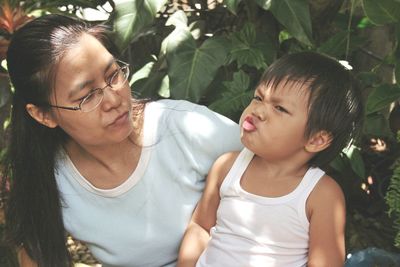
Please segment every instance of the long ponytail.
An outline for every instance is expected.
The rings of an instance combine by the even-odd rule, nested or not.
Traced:
[[[83,34],[89,34],[97,38],[108,50],[112,43],[107,40],[105,27],[96,26],[91,27],[82,21],[59,15],[47,15],[33,20],[18,30],[12,38],[7,54],[7,61],[10,78],[15,89],[12,106],[10,141],[6,157],[6,176],[11,178],[11,189],[6,210],[6,233],[8,241],[15,246],[22,246],[33,260],[41,267],[68,267],[73,265],[66,246],[66,239],[62,215],[62,197],[59,192],[55,176],[55,167],[57,153],[68,137],[61,128],[49,128],[35,121],[26,110],[26,104],[31,103],[39,107],[41,103],[48,103],[54,81],[57,65],[67,50],[79,41],[79,37]]]
[[[21,245],[32,259],[40,266],[72,266],[68,251],[65,245],[66,241],[61,213],[61,201],[54,174],[55,160],[56,153],[66,136],[59,128],[50,129],[34,121],[26,111],[22,101],[16,98],[13,102],[11,134],[11,138],[6,159],[7,168],[6,175],[12,179],[11,190],[6,211],[6,231],[8,239],[12,245]]]

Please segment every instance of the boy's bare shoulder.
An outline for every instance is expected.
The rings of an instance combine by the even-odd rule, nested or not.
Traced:
[[[216,173],[220,184],[222,181],[228,173],[237,157],[239,156],[240,151],[231,151],[233,152],[228,152],[221,155],[215,162],[212,168],[212,171]]]
[[[321,206],[325,206],[334,205],[340,203],[344,203],[344,197],[343,192],[341,188],[335,180],[331,177],[325,174],[316,185],[309,197],[309,201],[312,206],[316,207]]]

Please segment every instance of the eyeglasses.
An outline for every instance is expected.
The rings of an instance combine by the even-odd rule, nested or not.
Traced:
[[[49,104],[50,107],[65,109],[75,111],[79,110],[83,112],[89,112],[97,108],[102,101],[104,97],[104,91],[107,87],[114,88],[119,88],[123,86],[127,80],[129,75],[129,64],[119,60],[116,60],[116,62],[119,66],[119,67],[107,82],[107,84],[102,88],[96,88],[91,90],[88,95],[85,96],[81,101],[78,106],[72,107],[53,105]]]

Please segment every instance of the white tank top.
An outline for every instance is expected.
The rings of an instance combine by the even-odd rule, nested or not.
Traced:
[[[306,214],[306,201],[309,195],[319,180],[325,174],[320,168],[310,168],[306,173],[296,189],[284,196],[271,198],[255,195],[247,192],[241,188],[240,181],[243,174],[254,155],[250,150],[243,148],[221,185],[220,192],[221,201],[218,209],[216,226],[211,229],[211,238],[206,249],[200,257],[196,267],[202,267],[206,266],[221,267],[267,266],[292,267],[306,266],[309,244],[309,224]]]

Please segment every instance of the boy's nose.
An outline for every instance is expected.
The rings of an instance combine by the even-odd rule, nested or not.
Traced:
[[[256,106],[253,110],[253,112],[252,112],[254,116],[255,116],[262,121],[266,120],[267,116],[267,107],[266,107],[263,105],[260,105]]]

